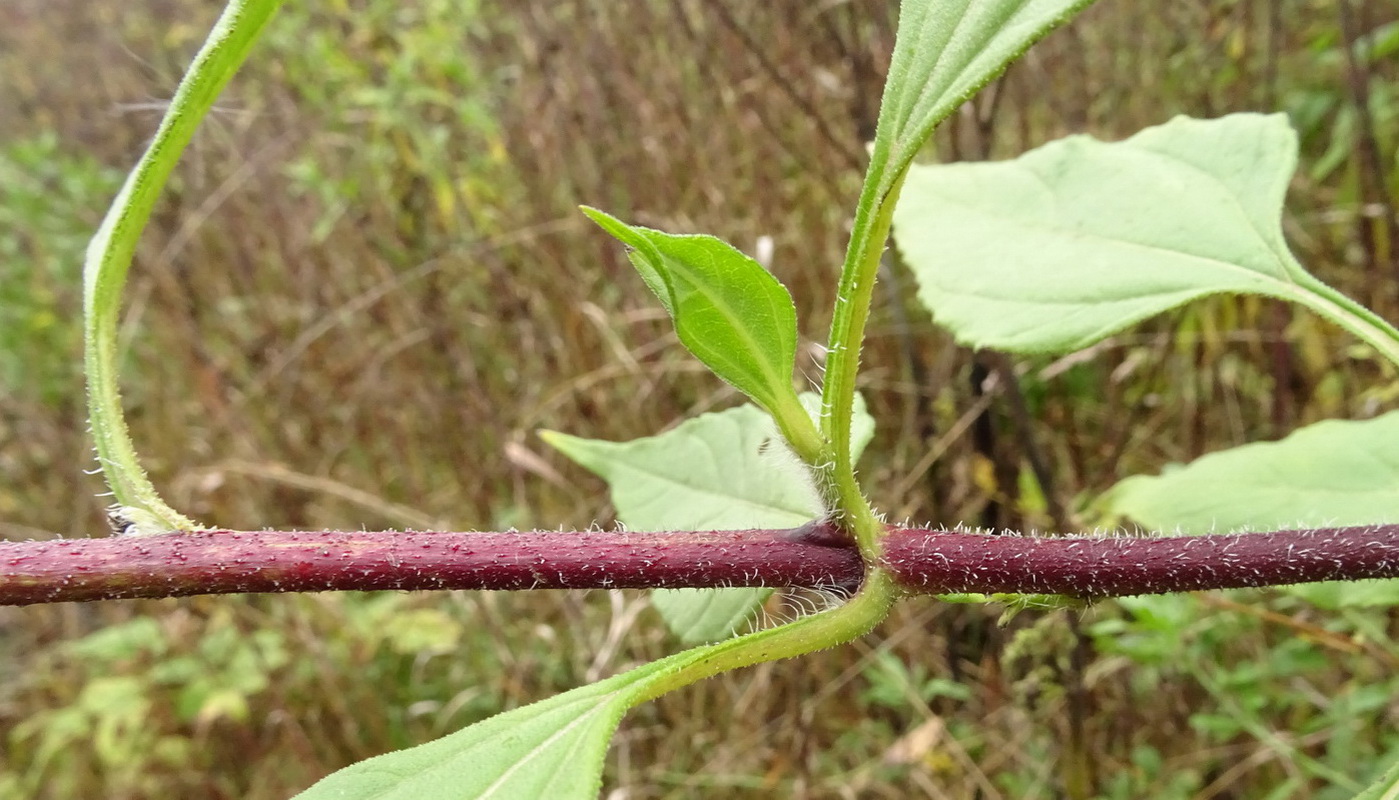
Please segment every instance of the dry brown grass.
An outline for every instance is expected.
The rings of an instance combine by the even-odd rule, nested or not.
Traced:
[[[341,2],[295,13],[342,40],[350,61],[324,67],[340,82],[320,84],[311,39],[274,35],[196,140],[142,245],[129,289],[126,395],[134,436],[166,497],[195,517],[231,527],[552,527],[610,520],[603,485],[545,449],[532,433],[542,426],[609,440],[643,436],[739,398],[686,355],[614,244],[583,223],[580,202],[666,230],[712,232],[747,250],[772,236],[775,272],[794,292],[806,342],[824,340],[835,278],[893,34],[891,3],[527,1],[489,9],[430,45],[474,53],[473,98],[499,126],[465,127],[451,105],[356,96],[362,86],[403,85],[397,43],[421,5]],[[637,711],[625,725],[607,769],[617,797],[1108,797],[1112,776],[1131,772],[1164,796],[1173,774],[1200,774],[1201,797],[1248,798],[1301,773],[1292,797],[1331,797],[1282,750],[1243,735],[1220,745],[1186,724],[1221,701],[1183,668],[1142,670],[1119,656],[1097,654],[1063,615],[1027,613],[1002,630],[988,609],[915,602],[860,645],[714,680]],[[403,596],[386,603],[337,597],[213,599],[3,611],[0,723],[16,732],[48,710],[75,707],[95,676],[59,644],[149,615],[175,649],[107,665],[122,676],[144,676],[216,633],[274,630],[289,659],[269,666],[245,713],[182,715],[175,689],[152,687],[142,727],[158,735],[131,776],[76,743],[39,773],[40,797],[281,797],[341,764],[433,735],[674,649],[636,595]],[[1120,478],[1325,417],[1368,415],[1388,399],[1369,390],[1387,371],[1346,355],[1346,337],[1262,300],[1204,302],[1113,339],[1088,361],[1017,361],[1033,424],[1018,422],[1003,390],[974,387],[974,361],[916,310],[897,267],[877,300],[862,387],[882,428],[864,467],[876,504],[899,518],[1049,529],[1082,525],[1085,501]],[[1258,1],[1195,0],[1165,5],[1106,2],[1051,38],[938,135],[941,158],[1007,157],[1069,131],[1121,136],[1175,114],[1275,108],[1292,92],[1339,88],[1340,68],[1306,48],[1335,22],[1329,3]],[[179,0],[87,4],[14,0],[0,7],[0,145],[54,129],[65,146],[122,168],[132,162],[216,8]],[[0,397],[5,533],[87,535],[101,528],[76,379],[61,404],[43,404],[18,385]],[[1393,281],[1366,265],[1355,163],[1324,177],[1298,179],[1288,229],[1314,271],[1394,318]],[[1317,694],[1387,674],[1393,650],[1349,653],[1305,678]],[[408,612],[435,612],[449,649],[397,652],[375,626]],[[1220,654],[1221,664],[1262,661],[1294,631],[1256,619]],[[964,698],[930,697],[889,673],[890,658],[964,686]],[[1048,464],[1055,504],[1020,492],[1031,448]],[[349,196],[297,192],[290,168],[310,164]],[[36,745],[12,734],[7,770],[22,775]],[[1134,758],[1148,744],[1169,764],[1157,784]],[[453,71],[425,68],[420,84],[451,93]],[[79,308],[77,263],[62,306],[71,321]],[[1321,757],[1333,738],[1309,732],[1298,745]],[[1309,164],[1326,148],[1324,130],[1307,142]],[[1286,733],[1291,719],[1257,713]],[[445,130],[441,147],[418,134]]]

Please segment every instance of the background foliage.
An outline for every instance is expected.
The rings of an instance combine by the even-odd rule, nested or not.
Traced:
[[[357,1],[288,6],[189,152],[138,254],[128,315],[130,421],[153,477],[176,506],[226,527],[552,527],[610,520],[604,487],[534,438],[541,426],[614,441],[647,435],[741,398],[688,357],[630,265],[574,208],[584,202],[657,229],[709,231],[760,257],[792,289],[801,325],[797,364],[815,372],[812,347],[827,331],[834,281],[892,39],[892,3],[535,1],[508,4]],[[1389,607],[1330,610],[1272,593],[1222,593],[1103,604],[1082,620],[1027,612],[1002,629],[989,608],[914,603],[858,646],[706,682],[629,716],[609,761],[607,783],[629,798],[694,796],[949,797],[1333,797],[1399,744],[1399,620]],[[676,649],[639,594],[459,594],[202,599],[0,611],[0,797],[285,797],[340,765],[429,737]],[[1206,300],[1124,332],[1083,357],[1010,359],[960,350],[915,307],[908,276],[891,263],[875,306],[861,390],[880,425],[863,463],[877,505],[897,517],[995,527],[1078,529],[1095,524],[1089,501],[1118,479],[1329,417],[1367,418],[1394,406],[1395,377],[1328,325],[1263,298]],[[942,160],[1006,158],[1071,131],[1118,138],[1179,113],[1287,110],[1302,136],[1302,169],[1290,192],[1285,232],[1304,264],[1390,320],[1398,319],[1399,24],[1378,0],[1193,0],[1162,7],[1108,0],[1044,42],[937,135]],[[102,530],[84,430],[78,347],[81,248],[217,10],[188,0],[118,4],[20,0],[0,5],[0,534],[16,539]],[[790,617],[807,598],[774,598],[770,613]]]

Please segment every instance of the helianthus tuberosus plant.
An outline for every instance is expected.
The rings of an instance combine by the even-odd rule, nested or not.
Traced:
[[[116,335],[122,289],[139,235],[183,147],[281,4],[276,0],[232,0],[193,62],[147,152],[130,175],[90,248],[84,276],[90,420],[101,468],[114,497],[112,538],[79,542],[29,542],[0,545],[0,601],[12,604],[244,591],[437,588],[653,588],[655,604],[681,638],[697,646],[605,680],[502,714],[428,744],[370,759],[329,776],[299,798],[589,798],[597,796],[608,741],[628,709],[716,674],[843,644],[870,632],[905,595],[957,595],[958,600],[1069,605],[1104,596],[1399,576],[1399,414],[1316,425],[1280,442],[1217,454],[1165,476],[1129,478],[1101,499],[1106,514],[1202,537],[1003,537],[887,525],[857,481],[856,462],[874,426],[856,390],[861,345],[880,259],[892,234],[934,319],[966,344],[1032,354],[1077,351],[1150,316],[1206,295],[1253,293],[1297,303],[1349,331],[1384,358],[1399,366],[1399,330],[1306,272],[1283,241],[1279,215],[1296,158],[1296,137],[1282,116],[1235,115],[1209,121],[1178,118],[1114,144],[1073,136],[1008,162],[949,166],[914,162],[935,127],[1044,35],[1089,5],[1090,0],[904,0],[887,84],[844,264],[819,394],[796,384],[798,321],[789,291],[754,259],[714,237],[649,230],[588,207],[582,212],[619,242],[695,357],[753,401],[650,438],[617,444],[544,431],[546,441],[608,481],[625,533],[231,532],[200,526],[163,502],[139,465],[119,404]],[[819,613],[741,635],[770,591],[791,586],[823,589],[832,601]],[[1393,769],[1359,797],[1395,797],[1399,778]]]

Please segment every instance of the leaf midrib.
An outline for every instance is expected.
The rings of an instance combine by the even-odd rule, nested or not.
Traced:
[[[719,310],[729,324],[730,328],[738,333],[739,337],[744,343],[749,354],[755,356],[754,360],[767,385],[764,389],[780,389],[783,379],[770,363],[770,359],[762,356],[766,349],[750,333],[750,326],[745,324],[740,314],[735,314],[728,302],[721,302],[723,295],[709,288],[704,281],[696,280],[695,274],[685,266],[682,261],[661,251],[661,255],[671,270],[684,278],[692,289],[710,301],[710,305]],[[678,329],[681,304],[676,302],[677,327]],[[704,254],[713,266],[717,261],[712,254]],[[765,286],[764,299],[770,301],[770,293]],[[784,341],[782,347],[784,360],[787,348]],[[774,395],[766,398],[766,403],[776,399]],[[790,374],[784,379],[789,386],[791,378]],[[769,315],[769,320],[776,315]]]
[[[484,800],[495,794],[515,774],[527,764],[547,752],[551,744],[570,733],[580,725],[592,722],[595,716],[601,712],[610,710],[610,703],[626,690],[634,688],[640,681],[632,681],[617,689],[598,697],[593,708],[581,714],[525,753],[493,783],[485,788],[478,796],[478,800]],[[465,751],[458,756],[466,755],[471,751]],[[569,753],[578,748],[571,746]],[[555,712],[560,709],[550,709]]]

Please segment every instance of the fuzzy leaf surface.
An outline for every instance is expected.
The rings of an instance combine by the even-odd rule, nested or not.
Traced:
[[[454,800],[494,798],[501,800],[535,800],[546,797],[564,800],[593,800],[599,792],[603,760],[612,734],[639,687],[668,666],[668,659],[495,716],[440,739],[365,760],[330,775],[296,796],[295,800]]]
[[[681,342],[717,375],[772,412],[790,407],[795,395],[792,385],[797,339],[796,310],[788,290],[759,263],[718,238],[704,235],[675,235],[627,224],[592,208],[583,211],[602,228],[630,248],[628,255],[649,288],[655,293],[672,318]]]
[[[1134,476],[1117,483],[1099,501],[1108,512],[1154,529],[1192,534],[1392,523],[1399,518],[1399,410],[1372,419],[1359,421],[1328,420],[1307,426],[1276,442],[1254,443],[1203,456],[1190,464],[1169,469],[1156,476]],[[1399,605],[1399,579],[1356,582],[1327,582],[1286,588],[1320,607],[1333,608]]]
[[[1092,0],[907,0],[901,5],[898,34],[882,104],[872,163],[880,166],[879,197],[883,196],[939,123],[1001,73],[1037,40],[1091,4]]]
[[[789,624],[689,650],[634,668],[628,672],[495,716],[437,740],[363,761],[328,776],[297,796],[295,800],[595,800],[600,788],[603,762],[609,741],[625,711],[672,689],[720,672],[809,652],[866,632],[874,622],[853,602],[833,612],[807,616]],[[874,607],[876,613],[887,612],[887,604]]]
[[[1399,410],[1372,419],[1356,421],[1328,420],[1307,426],[1276,442],[1253,443],[1203,456],[1187,465],[1172,468],[1156,476],[1134,476],[1121,481],[1102,497],[1106,509],[1149,527],[1193,534],[1221,532],[1389,523],[1399,519]]]
[[[820,494],[807,469],[783,447],[767,414],[755,406],[747,405],[696,417],[665,433],[626,442],[591,440],[550,431],[541,434],[554,448],[607,481],[618,520],[636,530],[733,530],[796,527],[824,515]],[[764,588],[658,590],[652,594],[654,604],[673,632],[686,642],[712,641],[730,636],[746,622],[772,591]],[[874,424],[862,402],[857,403],[852,449],[858,456],[873,435]],[[800,398],[808,414],[816,414],[820,399],[808,393]]]
[[[919,283],[919,298],[937,320],[965,344],[1021,352],[1066,352],[1085,347],[1143,319],[1204,296],[1221,293],[1258,293],[1315,306],[1324,289],[1291,256],[1281,230],[1281,205],[1296,162],[1296,136],[1283,115],[1235,114],[1211,121],[1179,117],[1120,142],[1105,143],[1087,136],[1068,136],[1007,162],[913,166],[894,216],[895,240]]]

